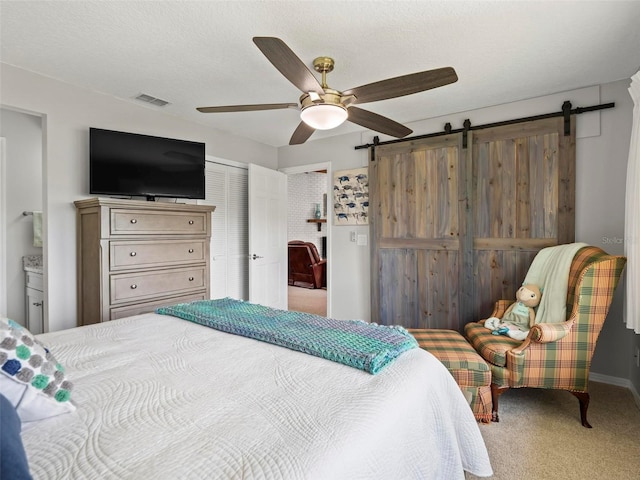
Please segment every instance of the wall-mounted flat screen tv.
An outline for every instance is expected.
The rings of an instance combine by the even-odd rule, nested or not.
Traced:
[[[93,128],[90,128],[90,193],[101,195],[134,196],[146,196],[148,200],[158,197],[168,197],[198,199],[205,199],[205,143]]]

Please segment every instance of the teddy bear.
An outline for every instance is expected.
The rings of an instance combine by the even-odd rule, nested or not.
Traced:
[[[497,335],[501,334],[506,335],[517,340],[524,340],[527,336],[530,328],[534,323],[536,314],[534,308],[538,306],[540,302],[542,293],[538,286],[530,284],[525,284],[516,291],[516,302],[510,305],[505,312],[501,319],[496,317],[491,317],[485,321],[485,327],[491,330],[493,334]]]

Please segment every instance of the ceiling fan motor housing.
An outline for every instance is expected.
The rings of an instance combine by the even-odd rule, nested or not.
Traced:
[[[328,88],[324,89],[325,94],[320,94],[320,99],[314,101],[309,93],[305,93],[301,95],[299,100],[301,105],[302,109],[320,103],[334,105],[339,106],[345,108],[341,101],[342,96],[341,92]]]

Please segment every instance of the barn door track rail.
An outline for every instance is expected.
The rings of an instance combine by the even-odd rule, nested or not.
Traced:
[[[463,128],[456,129],[452,129],[449,122],[445,124],[443,131],[381,142],[379,141],[379,137],[375,136],[372,143],[355,146],[355,150],[367,148],[374,150],[376,146],[392,144],[447,135],[454,133],[463,133],[463,139],[462,137],[463,148],[467,148],[467,139],[469,131],[496,127],[556,117],[564,117],[564,136],[570,135],[571,115],[579,114],[616,107],[614,102],[584,107],[577,107],[573,109],[570,101],[563,102],[561,111],[498,122],[480,125],[472,126],[469,119],[464,120],[463,124]],[[371,159],[375,162],[375,158],[372,154]]]

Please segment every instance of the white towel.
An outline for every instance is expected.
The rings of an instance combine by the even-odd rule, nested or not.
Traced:
[[[584,243],[571,243],[544,248],[536,255],[527,273],[524,284],[530,284],[537,285],[542,291],[541,301],[536,310],[535,323],[556,323],[566,321],[566,304],[569,274],[572,261],[578,250],[588,245]]]
[[[34,211],[33,214],[33,247],[42,247],[42,212]]]

